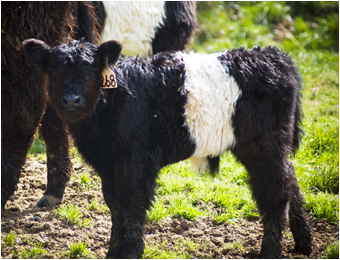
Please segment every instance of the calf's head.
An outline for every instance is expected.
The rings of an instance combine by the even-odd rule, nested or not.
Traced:
[[[34,39],[28,39],[23,42],[22,48],[27,58],[37,66],[41,72],[46,74],[48,78],[48,92],[52,105],[61,119],[70,123],[73,123],[91,114],[95,108],[100,95],[101,83],[101,77],[103,70],[106,70],[108,66],[116,62],[120,54],[122,47],[117,41],[109,41],[102,44],[98,47],[90,43],[83,40],[74,40],[56,47],[52,48],[42,41]]]

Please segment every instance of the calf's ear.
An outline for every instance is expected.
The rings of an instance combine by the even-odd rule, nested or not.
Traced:
[[[122,49],[122,47],[120,43],[116,41],[113,40],[102,43],[97,50],[97,53],[103,66],[104,67],[114,64],[118,59]]]
[[[47,44],[40,40],[34,39],[28,39],[23,42],[21,47],[28,61],[34,64],[40,69],[43,71],[47,68],[46,67],[49,55],[51,49]]]

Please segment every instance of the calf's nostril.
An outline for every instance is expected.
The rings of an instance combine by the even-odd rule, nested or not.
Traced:
[[[77,104],[77,106],[81,105],[81,98],[78,96],[75,100],[74,102],[76,106]]]
[[[61,101],[62,106],[67,106],[68,102],[66,98],[64,96]]]
[[[82,98],[78,95],[68,95],[70,94],[62,96],[62,97],[60,102],[62,107],[65,108],[76,108],[82,106]]]

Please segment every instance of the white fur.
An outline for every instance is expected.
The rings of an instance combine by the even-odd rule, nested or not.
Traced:
[[[105,23],[101,37],[103,42],[110,40],[117,40],[123,45],[122,53],[128,56],[140,55],[145,56],[152,54],[152,47],[151,42],[155,35],[157,27],[163,25],[163,19],[165,16],[164,1],[103,1],[104,6],[106,13],[106,18]]]
[[[207,156],[217,156],[235,145],[235,138],[232,126],[232,116],[236,102],[241,95],[241,91],[233,77],[228,74],[217,58],[222,53],[210,54],[196,54],[192,52],[188,54],[177,53],[184,59],[186,75],[185,82],[185,87],[187,91],[188,99],[185,107],[185,124],[189,129],[192,140],[195,142],[196,146],[195,152],[191,159],[193,166],[201,172],[206,170],[208,165]]]

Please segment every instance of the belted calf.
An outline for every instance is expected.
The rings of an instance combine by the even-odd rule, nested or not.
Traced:
[[[302,132],[299,126],[301,122],[300,94],[301,80],[298,71],[290,57],[274,47],[268,47],[262,50],[257,46],[252,51],[241,48],[216,54],[174,53],[161,53],[147,59],[135,58],[119,58],[121,46],[117,41],[108,41],[98,47],[83,40],[74,41],[52,48],[41,41],[32,39],[24,42],[23,47],[27,56],[48,76],[49,94],[53,106],[61,119],[67,123],[78,149],[88,163],[92,165],[101,177],[104,198],[112,213],[112,233],[107,257],[122,258],[141,258],[144,250],[142,227],[146,220],[146,211],[152,205],[158,172],[163,166],[189,158],[200,171],[209,170],[213,173],[218,171],[220,154],[230,149],[239,161],[245,166],[249,174],[252,191],[263,219],[264,233],[261,252],[263,258],[279,258],[282,250],[282,233],[288,221],[295,240],[295,250],[308,256],[312,251],[312,235],[302,206],[304,200],[295,176],[293,164],[286,157],[297,150]]]

